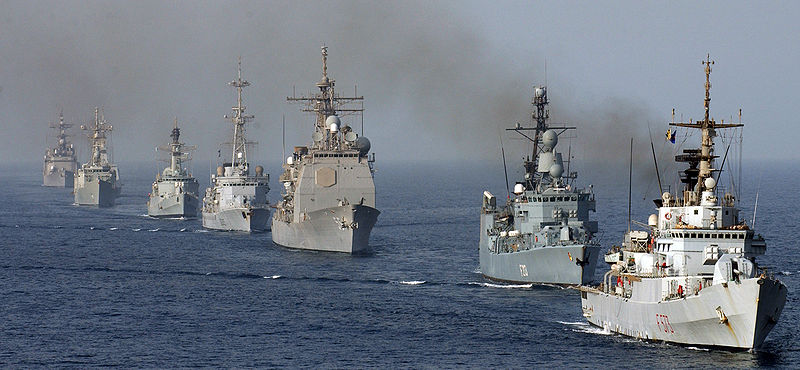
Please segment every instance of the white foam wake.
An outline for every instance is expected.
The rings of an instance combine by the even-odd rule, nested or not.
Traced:
[[[112,227],[108,229],[111,231],[114,231],[119,229],[116,227]]]
[[[528,284],[498,284],[483,282],[480,283],[472,282],[469,284],[484,286],[482,287],[501,288],[507,289],[524,288],[529,288],[533,287],[534,283]]]
[[[152,232],[156,232],[160,230],[160,228],[156,228],[154,229],[149,229],[148,231]]]
[[[281,275],[274,275],[270,276],[263,276],[264,279],[278,279],[282,277]]]
[[[557,321],[558,323],[569,326],[571,331],[577,332],[593,334],[605,335],[609,335],[613,334],[609,329],[605,328],[600,328],[592,325],[587,322],[571,322]]]
[[[413,280],[409,281],[400,281],[399,284],[406,285],[420,285],[426,283],[426,281],[418,280]]]

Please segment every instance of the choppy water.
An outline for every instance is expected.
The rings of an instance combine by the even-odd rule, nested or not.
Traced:
[[[768,239],[768,255],[760,263],[771,267],[791,289],[785,311],[762,351],[755,353],[731,353],[644,342],[607,333],[586,324],[581,315],[579,294],[576,290],[526,285],[509,286],[487,282],[477,272],[478,213],[482,189],[489,188],[503,194],[502,171],[444,167],[405,168],[381,167],[376,177],[382,214],[372,236],[372,253],[356,256],[288,250],[272,245],[269,233],[253,235],[203,231],[198,220],[153,220],[143,215],[153,171],[120,166],[125,188],[116,208],[100,209],[73,206],[70,190],[41,188],[39,166],[4,168],[0,183],[3,194],[0,204],[0,365],[171,367],[175,366],[442,367],[729,367],[769,365],[796,367],[800,360],[797,328],[800,267],[797,244],[800,176],[776,169],[764,171],[759,201],[758,228]],[[595,184],[603,242],[617,241],[625,227],[627,207],[626,184]],[[634,216],[645,221],[652,202],[634,199]],[[741,205],[752,212],[752,193]]]

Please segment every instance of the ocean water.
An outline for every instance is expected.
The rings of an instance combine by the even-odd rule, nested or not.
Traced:
[[[767,255],[759,260],[785,282],[791,292],[781,319],[761,350],[755,353],[697,349],[625,338],[588,325],[581,315],[579,294],[577,290],[543,286],[494,284],[483,279],[477,269],[478,214],[482,190],[489,189],[504,199],[502,167],[483,165],[380,165],[376,177],[381,215],[371,237],[371,253],[356,256],[291,250],[273,246],[270,233],[248,234],[204,231],[198,220],[157,220],[146,217],[145,203],[155,171],[148,165],[119,165],[125,187],[116,207],[105,209],[73,206],[70,190],[42,188],[39,164],[2,167],[0,214],[0,356],[1,366],[248,367],[480,367],[484,368],[579,367],[797,367],[800,362],[798,290],[800,271],[797,207],[800,203],[798,165],[761,167],[758,177],[746,177],[742,208],[752,213],[755,190],[760,188],[757,228],[768,240]],[[581,184],[594,180],[603,246],[618,241],[626,227],[627,181],[582,179]],[[645,221],[653,206],[634,191],[633,218]],[[270,197],[275,200],[277,184],[273,182]],[[601,277],[606,265],[600,264],[596,275]]]

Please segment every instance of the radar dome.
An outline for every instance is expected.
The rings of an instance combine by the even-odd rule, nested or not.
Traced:
[[[562,176],[563,172],[563,167],[561,164],[555,163],[550,167],[549,172],[550,176],[555,178],[559,178]]]
[[[524,191],[524,185],[521,183],[516,183],[513,190],[514,194],[519,195],[523,193]]]
[[[371,143],[370,142],[366,137],[363,136],[356,138],[354,146],[358,149],[361,155],[366,155],[369,151],[371,147]]]
[[[338,125],[335,123],[331,123],[329,126],[330,131],[333,133],[339,132],[338,131]]]
[[[554,149],[558,142],[558,137],[557,133],[553,130],[548,130],[543,133],[542,139],[542,143],[545,148],[545,151],[550,151],[546,148],[552,149]]]
[[[216,170],[217,176],[223,176],[224,174],[224,168],[222,166],[218,166]]]
[[[658,220],[658,216],[655,214],[651,214],[648,219],[648,225],[652,227],[656,227],[657,225]]]
[[[338,127],[341,123],[339,117],[335,115],[331,115],[326,118],[326,122],[325,120],[326,125],[330,127],[332,124],[336,124],[337,126]]]
[[[291,165],[292,165],[294,161],[292,156],[290,156],[286,158],[286,164]]]
[[[264,170],[262,166],[261,165],[257,165],[255,168],[256,177],[257,176],[262,176],[263,174],[263,170]]]
[[[534,93],[535,91],[535,97],[540,98],[544,96],[545,92],[544,88],[540,87],[536,87]]]
[[[707,189],[713,189],[716,185],[716,181],[711,177],[709,177],[704,180],[704,184]]]

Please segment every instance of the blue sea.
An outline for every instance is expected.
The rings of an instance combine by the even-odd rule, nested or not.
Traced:
[[[284,249],[272,244],[270,233],[251,234],[205,231],[198,220],[157,220],[146,217],[146,200],[156,170],[152,164],[119,164],[124,188],[115,208],[74,207],[69,189],[41,188],[40,163],[2,165],[0,208],[0,362],[3,367],[262,367],[383,368],[458,367],[481,368],[610,367],[800,367],[799,319],[800,258],[798,254],[800,187],[798,164],[756,166],[745,179],[741,207],[749,220],[758,189],[757,230],[768,239],[767,255],[759,260],[788,286],[790,294],[783,314],[761,350],[753,353],[710,350],[642,341],[608,333],[587,324],[582,317],[578,290],[544,286],[494,284],[480,277],[477,254],[479,211],[482,190],[490,189],[502,200],[506,195],[502,167],[489,164],[379,164],[376,180],[380,218],[372,233],[370,253],[356,256]],[[597,236],[606,248],[620,240],[627,220],[627,180],[584,176],[580,184],[594,183],[601,233]],[[645,221],[654,208],[639,185],[633,192],[633,219]],[[271,200],[278,198],[277,169],[273,169]],[[205,169],[195,172],[204,187],[208,183]],[[607,265],[600,263],[596,275],[601,277]]]

